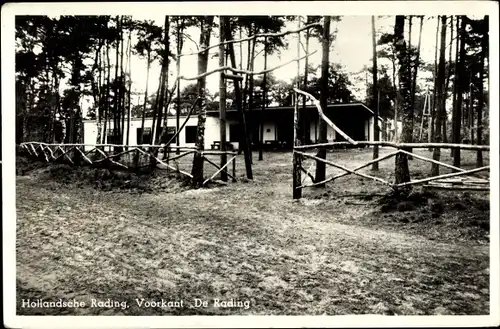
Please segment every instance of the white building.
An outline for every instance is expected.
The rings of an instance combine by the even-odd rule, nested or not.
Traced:
[[[280,142],[291,147],[293,140],[293,107],[275,107],[267,107],[263,113],[259,108],[246,113],[247,128],[254,141],[258,141],[258,128],[263,122],[263,137],[264,143]],[[354,140],[363,141],[373,141],[373,112],[364,103],[351,103],[349,104],[335,104],[329,105],[325,112],[328,117],[341,129]],[[306,129],[302,125],[302,136],[309,136],[309,140],[302,142],[309,143],[316,143],[319,138],[319,120],[316,108],[309,104],[305,109],[300,108],[300,115],[302,122],[309,122]],[[220,126],[219,113],[215,111],[208,111],[205,128],[205,148],[210,149],[216,142],[220,141]],[[226,138],[236,150],[239,146],[239,140],[242,131],[239,125],[239,113],[234,109],[229,108],[226,114]],[[184,128],[179,135],[179,146],[184,147],[194,147],[196,141],[197,115],[193,114],[189,119]],[[84,144],[96,144],[97,134],[97,125],[96,120],[84,120]],[[141,118],[132,118],[130,124],[129,145],[134,146],[138,145],[142,122]],[[127,124],[125,119],[123,141],[114,141],[112,134],[113,124],[112,120],[108,124],[104,144],[126,144]],[[167,119],[167,133],[162,142],[168,141],[173,136],[177,129],[175,116],[169,115]],[[150,144],[150,137],[152,133],[152,118],[145,118],[144,144]],[[329,126],[327,126],[327,141],[343,141],[344,139]],[[181,116],[179,121],[181,127],[185,120],[186,116]],[[379,123],[382,128],[381,121],[379,117]]]
[[[192,115],[179,135],[179,144],[183,147],[194,147],[196,140],[196,132],[198,119],[196,115]],[[205,132],[205,145],[209,147],[216,141],[220,140],[220,130],[219,119],[211,116],[207,116]],[[83,120],[84,126],[84,144],[96,144],[97,136],[97,124],[96,120]],[[130,124],[129,146],[139,146],[142,123],[142,118],[132,118]],[[112,121],[107,123],[106,134],[103,144],[126,144],[127,128],[127,120],[125,120],[123,139],[122,141],[117,141],[113,139],[112,132],[114,125]],[[167,133],[164,139],[164,142],[169,140],[177,130],[176,120],[176,116],[168,116],[167,121]],[[143,138],[144,144],[150,144],[152,133],[153,118],[146,118],[144,124],[145,129]],[[227,129],[226,133],[229,140],[231,120],[227,125]],[[186,116],[180,116],[180,127],[186,119]],[[234,147],[238,148],[238,143],[235,143]]]

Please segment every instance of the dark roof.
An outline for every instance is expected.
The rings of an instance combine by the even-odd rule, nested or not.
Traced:
[[[374,113],[368,106],[361,102],[356,102],[354,103],[344,103],[328,104],[327,109],[339,110],[344,108],[351,107],[363,108],[364,109],[373,115]],[[270,106],[265,109],[265,111],[293,111],[295,106]],[[217,110],[211,110],[206,112],[208,114],[217,114],[220,112]],[[236,112],[237,110],[236,108],[232,107],[226,110],[226,112]],[[316,109],[316,105],[306,105],[306,109]],[[304,108],[301,104],[298,108]],[[257,112],[261,108],[256,108]]]
[[[341,110],[350,107],[354,107],[358,109],[363,109],[367,111],[372,117],[375,113],[365,104],[361,102],[355,102],[353,103],[343,103],[329,104],[327,107],[328,110]],[[280,111],[293,112],[295,106],[270,106],[265,109],[266,112],[276,111]],[[214,110],[207,110],[207,115],[212,116],[219,116],[219,109]],[[237,113],[237,108],[231,107],[226,109],[226,112],[233,115]],[[306,105],[306,109],[316,109],[316,105]],[[255,108],[257,114],[262,108]],[[131,118],[131,120],[143,120],[140,118]],[[82,121],[97,121],[90,119],[85,119]],[[196,113],[192,113],[191,117],[196,117]],[[168,115],[168,117],[175,117],[175,115]],[[298,107],[302,110],[302,104]],[[181,117],[185,117],[185,114],[181,114]],[[144,119],[152,119],[150,116]]]

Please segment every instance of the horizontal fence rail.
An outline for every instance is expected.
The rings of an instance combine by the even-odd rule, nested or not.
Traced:
[[[303,146],[296,146],[293,151],[294,155],[315,160],[316,162],[322,162],[330,166],[340,169],[344,172],[321,181],[316,181],[311,172],[314,162],[307,170],[300,164],[299,170],[307,175],[296,188],[297,189],[322,185],[348,175],[355,175],[381,183],[390,188],[395,189],[407,186],[428,183],[423,187],[428,188],[468,190],[489,191],[489,179],[482,177],[473,177],[479,172],[490,171],[490,166],[485,166],[468,170],[456,167],[443,162],[425,157],[408,151],[402,148],[426,148],[430,145],[434,148],[449,148],[454,147],[476,150],[489,151],[489,146],[478,145],[458,144],[422,143],[404,143],[368,142],[358,142],[359,144],[376,145],[384,144],[393,147],[398,148],[398,150],[367,162],[355,168],[351,169],[336,163],[302,151],[305,149],[312,149],[335,145],[344,145],[352,143],[340,142],[335,143],[327,143]],[[389,182],[381,178],[357,172],[360,170],[367,167],[372,164],[394,157],[399,154],[404,154],[435,164],[454,170],[456,172],[400,183],[398,184]],[[304,184],[304,181],[309,177],[313,183]],[[449,179],[452,178],[460,178],[464,176],[469,176],[464,179]]]
[[[144,144],[137,146],[133,146],[117,144],[51,144],[39,142],[25,142],[18,145],[30,155],[38,158],[42,158],[47,162],[56,162],[63,159],[73,165],[80,164],[86,164],[94,166],[99,165],[112,164],[118,167],[128,170],[139,168],[139,157],[142,156],[149,160],[149,164],[145,166],[153,166],[159,169],[165,169],[157,166],[158,164],[191,179],[193,178],[192,174],[188,172],[172,166],[170,162],[175,162],[180,159],[194,153],[200,153],[203,159],[212,166],[216,167],[217,171],[210,177],[203,182],[204,186],[224,170],[233,181],[237,181],[236,176],[236,164],[237,152],[233,151],[200,151],[193,147],[186,147],[166,145],[150,145]],[[233,156],[221,167],[205,156],[210,155],[220,155],[225,154]],[[123,163],[119,159],[124,156],[133,153],[132,165]],[[227,172],[227,167],[232,163],[232,174]],[[163,159],[158,158],[158,153],[163,153]],[[121,151],[114,153],[116,148]],[[170,156],[171,153],[175,153],[175,156]],[[177,155],[177,151],[183,152]],[[85,151],[86,147],[91,149]]]
[[[299,138],[300,132],[298,106],[294,110],[294,135],[292,193],[294,199],[301,199],[303,188],[317,186],[322,186],[326,183],[348,175],[354,175],[384,184],[393,190],[407,186],[427,183],[424,187],[449,188],[480,190],[489,190],[489,180],[476,174],[482,171],[489,171],[489,166],[468,170],[456,167],[437,160],[428,158],[414,153],[409,150],[424,148],[441,148],[482,151],[490,152],[490,145],[479,145],[444,143],[397,143],[385,141],[355,141],[343,131],[329,118],[325,114],[318,99],[311,94],[294,87],[295,96],[302,95],[312,100],[318,112],[319,118],[345,139],[345,141],[331,142],[308,145],[301,145]],[[435,176],[396,184],[358,171],[370,165],[396,156],[401,154],[411,156],[436,165],[446,167],[455,171],[454,173]],[[320,150],[339,147],[352,145],[360,147],[367,146],[385,146],[395,148],[395,151],[367,162],[355,168],[351,169],[332,161],[326,160],[325,153],[320,157]],[[324,179],[324,173],[318,182],[312,173],[314,163],[307,169],[302,166],[302,161],[305,157],[314,160],[317,166],[320,163],[342,170],[343,173]],[[319,150],[317,155],[304,153],[308,150]],[[469,179],[461,180],[461,176],[476,176],[474,180]],[[311,183],[303,184],[310,177]],[[305,178],[301,177],[301,173],[305,173]],[[453,183],[450,178],[456,178]]]
[[[396,143],[384,141],[356,141],[355,145],[360,146],[375,146],[373,145],[386,146],[400,149],[403,148],[445,148],[450,149],[457,148],[467,150],[473,150],[490,151],[490,145],[455,144],[451,143]],[[322,143],[316,144],[295,146],[295,149],[299,150],[303,150],[321,148],[332,148],[336,146],[353,145],[353,143],[349,142],[330,142],[328,143]]]

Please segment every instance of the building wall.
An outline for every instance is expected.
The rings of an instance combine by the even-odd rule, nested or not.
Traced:
[[[220,140],[220,126],[218,117],[207,117],[205,131],[205,149],[210,149],[213,143]],[[96,144],[97,130],[96,121],[84,121],[84,144]],[[263,136],[264,140],[277,140],[278,133],[276,123],[272,121],[263,122],[264,130]],[[180,134],[180,147],[194,147],[195,143],[188,143],[186,139],[186,127],[197,127],[197,117],[193,116],[188,121],[184,129]],[[141,119],[135,119],[131,121],[131,127],[129,145],[133,146],[137,146],[137,129],[141,127]],[[372,116],[371,118],[363,122],[365,134],[369,141],[373,141],[374,133],[373,125],[374,119]],[[319,137],[319,121],[312,121],[310,125],[310,138],[313,143],[317,142]],[[226,137],[229,142],[230,140],[231,129],[240,129],[237,127],[231,128],[231,125],[239,124],[237,120],[227,120],[226,125]],[[327,142],[333,142],[336,138],[336,133],[333,128],[327,125]],[[167,120],[167,126],[172,127],[176,129],[176,121],[174,117]],[[152,119],[145,119],[145,127],[149,129],[152,125]],[[236,150],[240,147],[238,142],[230,142]],[[122,143],[126,144],[126,138],[127,128],[125,124],[125,131]],[[183,116],[179,118],[181,126],[187,117]],[[106,129],[113,128],[113,121]],[[108,143],[107,138],[104,143]]]
[[[264,122],[263,125],[264,129],[263,134],[263,139],[264,141],[268,140],[272,140],[270,141],[276,140],[277,136],[277,132],[275,123],[270,121],[268,122]]]
[[[365,133],[365,137],[370,141],[374,140],[373,139],[373,121],[374,123],[373,117],[371,117],[367,120],[365,120],[364,125]]]
[[[365,122],[365,135],[368,136],[369,134],[369,141],[374,141],[374,117],[371,117],[370,119]],[[383,128],[382,119],[378,119],[379,125],[379,130],[380,128],[379,135],[379,140],[382,141],[384,135],[382,129]],[[390,131],[388,124],[386,127],[388,139],[391,140],[391,137],[389,133]]]
[[[234,126],[239,124],[239,121],[235,120],[226,120],[226,140],[229,141],[230,141],[230,128],[232,124],[238,133],[240,129],[241,128]],[[234,149],[238,149],[239,147],[239,142],[234,142],[234,141],[230,143],[232,144]],[[220,134],[219,132],[217,139],[218,140],[220,140]],[[219,124],[219,120],[217,119],[216,118],[217,124]]]
[[[336,136],[336,132],[331,126],[327,125],[327,141],[329,142],[333,142],[335,140]]]
[[[370,141],[373,141],[374,137],[373,131],[374,131],[373,125],[374,121],[373,116],[363,122],[365,135],[365,138]],[[311,122],[310,127],[310,139],[314,142],[318,141],[319,137],[319,121]],[[335,141],[337,134],[335,130],[331,127],[327,125],[327,142],[331,142]],[[379,120],[381,127],[382,122]],[[382,132],[380,136],[382,139]]]
[[[214,117],[207,117],[205,125],[205,148],[209,150],[214,141],[220,141],[220,128],[219,119]],[[97,132],[97,125],[96,121],[84,121],[84,144],[96,144]],[[196,116],[191,116],[179,136],[179,143],[181,147],[194,147],[195,143],[187,142],[186,137],[186,127],[197,127],[198,120]],[[131,120],[131,126],[129,140],[129,145],[133,146],[137,146],[138,128],[141,128],[142,123],[140,119]],[[177,129],[176,120],[175,118],[169,118],[167,121],[167,127],[171,127]],[[227,140],[229,140],[230,129],[230,125],[238,122],[234,121],[228,120],[226,126],[226,132]],[[149,118],[145,120],[144,127],[147,128],[152,128],[153,120]],[[127,126],[125,123],[125,129],[122,144],[126,143]],[[109,123],[106,130],[113,129],[114,125],[113,122]],[[186,118],[185,116],[180,116],[180,125],[182,125]],[[238,142],[232,142],[234,148],[238,148],[239,144]],[[108,144],[108,136],[105,137],[104,144]]]
[[[313,143],[316,143],[319,139],[319,119],[316,121],[311,121],[310,126],[310,138]],[[328,125],[327,126],[327,140],[328,142],[332,142],[335,140],[336,136],[336,132],[333,128]]]
[[[93,121],[83,121],[84,135],[84,144],[96,144],[97,132],[97,126],[95,122]]]
[[[310,122],[310,130],[309,128],[310,134],[310,140],[314,143],[317,141],[319,128],[318,123],[318,122],[313,120],[313,121]]]

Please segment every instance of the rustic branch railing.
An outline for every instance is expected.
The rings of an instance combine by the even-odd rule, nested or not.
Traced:
[[[451,178],[466,176],[472,176],[478,172],[489,171],[490,166],[485,166],[468,170],[450,165],[443,162],[432,159],[401,149],[390,153],[373,160],[371,160],[353,169],[349,168],[304,152],[297,150],[300,147],[296,147],[293,152],[299,156],[323,162],[330,166],[343,170],[345,172],[333,176],[322,181],[317,182],[309,171],[301,166],[297,169],[305,173],[311,178],[312,183],[308,184],[304,184],[305,177],[300,186],[295,187],[298,189],[320,185],[351,174],[357,175],[370,180],[377,181],[393,189],[411,185],[431,183],[423,186],[427,188],[438,188],[447,189],[489,191],[489,179],[474,177],[476,179],[452,180],[448,180]],[[446,167],[456,171],[456,172],[425,178],[397,184],[389,182],[381,178],[356,172],[373,164],[393,157],[400,153],[411,155],[419,159]],[[405,147],[418,143],[404,143]],[[482,148],[482,150],[489,151],[489,148]],[[438,147],[435,143],[432,147]]]
[[[128,150],[110,154],[115,147],[123,149],[126,145],[112,144],[50,144],[38,142],[27,142],[20,144],[20,147],[28,152],[28,154],[37,158],[43,157],[46,162],[55,162],[63,158],[68,161],[73,165],[78,164],[76,160],[80,158],[84,160],[88,165],[102,165],[108,163],[129,170],[134,168],[125,164],[115,160],[125,155],[132,153],[136,156],[141,155],[154,160],[154,162],[189,178],[193,177],[190,173],[174,167],[170,163],[178,160],[188,155],[199,152],[195,147],[180,147],[168,145],[151,145],[129,146]],[[236,163],[237,153],[232,151],[202,151],[201,154],[208,163],[216,167],[218,171],[209,178],[204,181],[203,185],[212,180],[225,169],[227,171],[226,167],[232,163],[232,174],[227,173],[235,183],[236,179]],[[223,153],[234,156],[221,168],[206,157],[206,155],[219,155]],[[165,155],[173,152],[178,149],[183,153],[165,159],[161,159],[154,155],[153,149],[161,150]],[[100,158],[94,159],[88,157],[93,153]],[[85,147],[90,147],[90,150],[85,151]],[[155,166],[160,170],[165,168]],[[73,157],[69,157],[72,153]]]
[[[236,154],[223,165],[225,166],[220,167],[216,164],[211,161],[209,161],[205,156],[204,159],[209,163],[218,168],[218,171],[217,171],[209,178],[204,181],[203,184],[204,186],[208,181],[212,181],[214,177],[220,173],[231,163],[233,163],[233,175],[230,175],[230,174],[226,172],[228,176],[229,176],[234,180],[232,181],[236,181],[236,179],[234,169],[234,162],[237,156],[237,154]]]
[[[232,169],[232,174],[227,173],[228,176],[232,178],[233,182],[235,182],[238,180],[236,179],[235,158],[237,156],[233,156],[233,158],[228,161],[228,163],[232,161],[233,166]],[[220,169],[222,168],[217,164],[206,157],[204,157],[204,160],[219,170],[216,174],[223,170],[224,168]],[[212,180],[215,175],[209,179],[210,180]],[[207,180],[202,184],[206,184]]]
[[[348,173],[348,174],[352,174],[356,175],[373,180],[380,182],[392,188],[392,184],[380,178],[361,173],[357,172],[346,167],[327,160],[321,158],[313,155],[298,151],[294,152],[304,157],[310,158],[316,160],[316,161],[320,161],[326,164],[342,170]],[[318,184],[317,182],[316,185]]]
[[[310,145],[298,145],[297,140],[294,142],[293,155],[293,198],[298,199],[302,197],[302,189],[307,187],[322,186],[326,183],[348,175],[356,175],[370,180],[379,182],[394,190],[405,186],[428,183],[425,187],[435,188],[452,189],[489,190],[489,179],[481,177],[475,177],[475,180],[458,180],[450,181],[449,178],[465,176],[473,176],[479,172],[488,171],[491,167],[485,166],[469,170],[457,167],[407,151],[407,149],[430,148],[447,148],[456,149],[490,151],[489,145],[478,145],[443,143],[396,143],[384,141],[356,141],[346,134],[327,117],[321,107],[319,100],[307,92],[294,88],[295,93],[305,95],[313,101],[318,111],[319,117],[338,133],[348,141],[342,142],[335,142],[321,143]],[[358,171],[372,164],[394,157],[399,154],[403,154],[410,155],[418,159],[442,166],[453,170],[456,172],[401,183],[397,184],[389,182],[381,178],[361,173]],[[348,168],[339,164],[305,152],[307,150],[333,148],[346,145],[369,146],[379,145],[396,148],[397,150],[388,154],[369,161],[353,169]],[[312,166],[306,170],[302,165],[303,158],[308,158],[342,170],[344,172],[318,182],[311,173]],[[298,138],[297,128],[299,127],[298,122],[294,122],[295,138]],[[307,178],[311,178],[311,183],[303,184]],[[295,108],[294,118],[297,118],[297,108]],[[302,180],[301,173],[307,174]]]
[[[398,151],[397,151],[370,161],[364,164],[353,169],[352,171],[355,172],[364,168],[372,164],[389,158],[398,154],[400,152]],[[337,179],[351,174],[351,172],[345,171],[345,172],[329,178],[319,182],[314,182],[313,184],[303,185],[300,187],[310,187],[319,185],[324,184],[328,182],[333,181]],[[391,183],[389,183],[384,181],[386,185]]]
[[[490,151],[490,145],[479,145],[463,144],[441,143],[398,143],[383,141],[357,141],[355,145],[362,146],[371,146],[375,145],[392,147],[400,149],[401,148],[445,148],[449,149],[454,148],[458,148],[468,150],[477,150]],[[353,145],[349,142],[329,142],[327,143],[323,143],[307,145],[303,145],[295,147],[297,149],[303,150],[319,148],[323,147],[328,148],[333,148],[337,146],[348,145]]]

